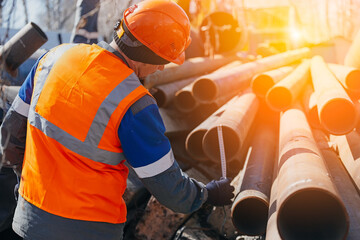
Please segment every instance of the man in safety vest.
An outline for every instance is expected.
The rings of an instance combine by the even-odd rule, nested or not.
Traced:
[[[121,239],[127,212],[125,203],[122,197],[126,187],[126,181],[129,169],[123,164],[126,160],[150,192],[165,206],[177,212],[190,213],[200,208],[204,202],[219,206],[230,204],[233,196],[233,189],[228,178],[210,182],[206,186],[183,173],[174,158],[170,143],[164,134],[165,129],[155,101],[139,80],[158,70],[162,70],[165,64],[171,62],[179,64],[184,63],[184,51],[190,43],[190,24],[185,12],[176,4],[169,0],[146,0],[125,10],[122,20],[116,25],[113,41],[109,44],[102,42],[98,44],[63,44],[49,51],[40,58],[29,74],[7,114],[1,127],[4,167],[16,167],[21,176],[18,202],[13,221],[13,230],[25,239],[43,240],[66,239]],[[25,139],[26,132],[26,146],[24,151]]]

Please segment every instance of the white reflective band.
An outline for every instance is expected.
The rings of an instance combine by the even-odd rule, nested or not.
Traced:
[[[170,151],[160,159],[153,163],[146,166],[135,168],[134,169],[134,170],[139,177],[142,178],[152,177],[163,172],[169,168],[171,167],[174,162],[174,158],[172,150],[170,148]]]
[[[76,35],[79,35],[84,37],[88,39],[97,39],[99,34],[97,33],[99,32],[88,32],[87,30],[83,29],[77,29],[76,31]]]
[[[26,117],[28,117],[29,109],[30,105],[26,103],[17,95],[14,100],[11,107],[18,113]]]

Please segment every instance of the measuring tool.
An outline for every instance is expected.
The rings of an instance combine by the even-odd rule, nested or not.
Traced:
[[[220,125],[218,126],[217,127],[218,138],[219,144],[220,155],[221,163],[222,177],[225,178],[226,178],[226,162],[225,151],[223,138],[222,125]]]

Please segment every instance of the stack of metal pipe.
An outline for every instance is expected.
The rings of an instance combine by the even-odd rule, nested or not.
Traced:
[[[246,161],[236,165],[241,167],[231,172],[245,171],[238,185],[231,213],[233,224],[241,234],[256,236],[262,235],[271,240],[282,239],[360,239],[360,211],[355,210],[360,208],[360,166],[357,161],[360,157],[359,146],[360,134],[355,130],[359,124],[360,104],[358,98],[360,91],[360,69],[342,65],[325,62],[321,56],[309,57],[311,51],[305,48],[290,51],[249,62],[231,61],[216,69],[175,81],[184,85],[176,91],[172,91],[173,101],[165,108],[173,108],[181,114],[189,116],[194,108],[201,112],[201,106],[214,106],[199,124],[188,129],[185,144],[186,152],[195,164],[217,166],[217,171],[221,173],[219,142],[217,127],[222,125],[225,156],[228,167],[234,162]],[[268,121],[271,114],[281,116],[275,121]],[[246,142],[249,147],[245,158],[243,148]],[[251,128],[255,129],[250,139],[249,134]],[[263,108],[269,109],[261,114]]]

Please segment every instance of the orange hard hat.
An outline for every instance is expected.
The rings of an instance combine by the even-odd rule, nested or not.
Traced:
[[[185,50],[189,45],[191,41],[190,34],[190,22],[186,14],[182,8],[171,0],[146,0],[128,8],[124,12],[122,23],[122,27],[127,29],[123,30],[119,28],[117,34],[120,39],[124,31],[128,31],[140,42],[158,56],[167,61],[182,65],[185,59]]]

